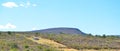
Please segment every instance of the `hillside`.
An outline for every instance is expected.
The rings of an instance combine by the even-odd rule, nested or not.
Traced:
[[[116,37],[109,36],[105,38],[104,37],[90,36],[89,35],[87,36],[88,35],[85,36],[77,34],[70,34],[72,35],[68,34],[39,34],[40,36],[45,38],[55,40],[55,41],[63,44],[71,48],[80,49],[120,49],[120,38]]]
[[[109,36],[104,37],[100,36],[85,35],[77,34],[45,34],[33,32],[0,32],[0,47],[1,51],[62,51],[60,50],[67,51],[73,51],[71,50],[77,51],[75,50],[80,51],[109,51],[107,50],[112,51],[119,51],[120,49],[120,39],[119,37]],[[36,36],[37,38],[37,39],[35,38]]]
[[[47,33],[48,34],[52,33],[53,34],[85,34],[85,33],[76,28],[69,28],[65,27],[62,27],[58,28],[52,28],[39,30],[34,30],[30,32],[37,32],[46,34]]]
[[[0,32],[0,51],[60,51],[56,49],[49,46],[44,45],[42,44],[38,44],[30,40],[25,38],[26,36],[26,35],[18,33],[13,33],[9,32],[3,33]]]
[[[34,37],[29,37],[27,39],[34,41],[32,42],[36,42],[36,43],[45,45],[50,46],[57,49],[61,51],[61,50],[64,51],[78,51],[78,50],[71,48],[66,48],[68,47],[64,45],[54,41],[55,40],[44,39],[46,38],[37,37],[41,40],[35,40]]]

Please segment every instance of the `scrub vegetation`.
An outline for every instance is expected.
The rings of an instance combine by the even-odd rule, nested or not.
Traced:
[[[104,34],[103,36],[97,35],[94,36],[90,34],[86,35],[76,34],[61,34],[63,33],[59,34],[44,34],[40,33],[26,32],[0,32],[0,50],[3,51],[66,51],[72,49],[80,51],[91,51],[89,50],[94,51],[109,51],[107,50],[112,51],[119,51],[120,47],[120,38],[116,36],[108,36]],[[40,39],[34,39],[34,37],[38,37]],[[59,44],[59,46],[55,45],[53,44]],[[30,38],[33,40],[28,39]],[[64,49],[62,50],[59,49]],[[44,42],[46,43],[43,43]]]

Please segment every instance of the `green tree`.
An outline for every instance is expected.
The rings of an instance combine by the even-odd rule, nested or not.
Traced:
[[[11,43],[10,46],[11,44],[11,49],[18,48],[18,45],[15,43]]]
[[[0,36],[2,34],[0,31]]]
[[[102,37],[105,38],[107,37],[104,33]]]
[[[88,35],[89,36],[93,36],[90,32]]]
[[[36,38],[39,34],[40,33],[35,33]]]
[[[95,37],[102,37],[99,35],[95,35]]]
[[[25,45],[25,48],[29,48],[29,46],[27,45]]]
[[[8,34],[11,35],[13,33],[9,31],[8,30]]]

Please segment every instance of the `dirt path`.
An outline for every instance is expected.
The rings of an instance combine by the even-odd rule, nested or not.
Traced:
[[[66,48],[68,47],[64,45],[56,42],[55,41],[43,38],[39,38],[39,40],[34,40],[34,38],[26,38],[28,39],[38,43],[41,44],[47,45],[58,49],[60,50],[67,51],[79,51],[75,49],[71,49],[73,48],[69,49],[71,48]]]

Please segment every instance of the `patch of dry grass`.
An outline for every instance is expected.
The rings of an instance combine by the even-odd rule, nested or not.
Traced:
[[[79,51],[75,49],[66,48],[64,48],[60,50],[67,51]]]
[[[98,50],[90,49],[84,49],[82,50],[78,50],[81,51],[120,51],[120,49],[115,49],[117,50],[113,49],[102,49]]]
[[[43,38],[39,38],[39,40],[35,40],[32,38],[26,38],[29,39],[40,44],[51,46],[51,47],[56,48],[63,51],[78,51],[78,50],[70,48],[68,48],[64,45],[56,42],[55,41]]]
[[[119,49],[114,50],[116,49],[98,49],[100,50],[88,49],[78,50],[71,48],[66,48],[68,47],[64,45],[56,42],[55,41],[43,38],[38,38],[41,40],[35,40],[32,38],[26,38],[29,39],[40,44],[42,44],[50,46],[58,49],[62,51],[120,51]]]

